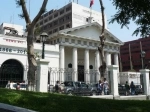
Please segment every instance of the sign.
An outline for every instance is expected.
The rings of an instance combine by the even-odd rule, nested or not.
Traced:
[[[21,54],[27,54],[26,49],[20,49],[22,48],[19,49],[15,48],[17,49],[13,48],[5,47],[0,47],[0,52],[10,53]]]
[[[22,44],[27,42],[25,41],[19,40],[7,39],[3,39],[7,42],[16,43],[21,43]]]

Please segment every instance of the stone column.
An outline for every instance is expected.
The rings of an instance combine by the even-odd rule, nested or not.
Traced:
[[[118,74],[119,72],[119,62],[118,57],[118,53],[115,53],[114,56],[114,64],[118,66]]]
[[[89,70],[89,50],[87,49],[85,49],[84,60],[84,80],[86,83],[90,83],[90,79]]]
[[[143,78],[143,82],[144,90],[144,94],[148,96],[149,94],[150,96],[149,91],[149,72],[150,70],[148,69],[141,69],[140,72]]]
[[[58,79],[60,82],[64,82],[65,77],[64,74],[64,65],[65,61],[64,54],[64,46],[60,46],[60,55],[58,56],[60,56],[59,60],[59,64],[60,72]]]
[[[108,68],[108,77],[110,77],[110,80],[108,81],[110,89],[110,94],[114,96],[114,98],[118,96],[119,96],[118,91],[118,78],[117,74],[118,66],[116,65],[109,65]]]
[[[37,60],[37,69],[36,84],[36,91],[39,92],[48,92],[48,67],[49,61],[45,59],[41,59]]]
[[[108,52],[106,52],[106,63],[107,65],[111,65],[111,54]]]
[[[96,81],[97,83],[100,79],[100,74],[99,70],[100,64],[100,57],[98,49],[95,54],[95,59],[96,57],[95,61],[95,65],[96,69],[95,67],[97,73],[96,77]]]
[[[73,48],[73,58],[72,62],[73,60],[72,64],[73,72],[73,76],[72,74],[73,81],[78,81],[78,77],[77,68],[78,64],[77,66],[78,61],[77,50],[77,48]]]
[[[28,83],[27,77],[28,73],[28,67],[23,67],[25,68],[24,71],[24,75],[23,80],[26,82],[24,83]]]

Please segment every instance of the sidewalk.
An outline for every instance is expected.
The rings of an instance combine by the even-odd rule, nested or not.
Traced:
[[[33,111],[28,109],[23,108],[10,105],[6,104],[0,103],[0,112],[35,112],[37,111]]]

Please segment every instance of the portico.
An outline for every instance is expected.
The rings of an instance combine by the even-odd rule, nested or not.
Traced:
[[[66,69],[72,70],[70,80],[77,81],[83,81],[87,83],[96,82],[100,79],[99,66],[101,65],[99,52],[98,52],[97,48],[99,44],[99,38],[101,26],[97,23],[96,22],[94,23],[89,23],[91,24],[81,26],[74,28],[67,29],[60,31],[53,35],[49,37],[49,40],[51,44],[59,44],[60,48],[59,47],[60,51],[59,69],[62,70]],[[106,44],[104,49],[107,66],[110,65],[117,65],[119,66],[118,60],[119,48],[123,43],[108,31],[106,31],[107,36],[106,39]],[[62,73],[64,74],[60,76],[64,78],[61,78],[60,81],[62,82],[68,79],[66,73]]]

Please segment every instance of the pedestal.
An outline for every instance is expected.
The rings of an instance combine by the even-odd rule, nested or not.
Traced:
[[[48,92],[48,67],[49,61],[45,59],[41,59],[37,60],[37,69],[36,84],[36,91],[39,92]]]

